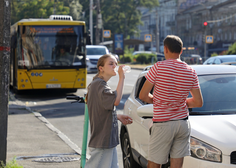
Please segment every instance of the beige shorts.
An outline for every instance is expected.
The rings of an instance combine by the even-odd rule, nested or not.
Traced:
[[[180,158],[191,155],[190,154],[190,129],[191,131],[190,125],[188,120],[179,120],[175,121],[171,121],[160,123],[153,123],[153,125],[150,129],[150,136],[149,147],[148,160],[158,164],[164,164],[168,162],[168,158]]]

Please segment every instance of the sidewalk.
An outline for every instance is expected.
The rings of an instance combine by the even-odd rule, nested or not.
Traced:
[[[41,114],[36,112],[32,112],[25,104],[15,99],[12,93],[9,91],[9,108],[8,123],[7,148],[7,162],[11,161],[14,158],[16,158],[17,163],[25,168],[80,168],[81,149],[77,145],[72,142],[62,133],[50,124]],[[130,65],[132,69],[137,69],[141,70],[148,65]],[[86,156],[89,158],[89,155]]]
[[[80,158],[81,150],[62,133],[54,127],[43,117],[38,113],[31,112],[29,108],[28,110],[25,105],[18,101],[14,99],[13,93],[9,93],[10,97],[9,102],[8,129],[7,144],[7,162],[11,161],[15,156],[17,163],[25,168],[80,168]]]

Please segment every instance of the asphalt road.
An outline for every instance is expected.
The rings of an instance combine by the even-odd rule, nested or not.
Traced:
[[[74,100],[67,100],[66,97],[68,95],[74,95],[83,96],[88,91],[85,89],[78,89],[76,93],[66,93],[59,90],[50,91],[48,90],[32,91],[28,91],[21,95],[15,95],[17,99],[23,102],[30,107],[32,111],[39,112],[55,127],[63,133],[75,144],[82,149],[83,132],[84,120],[84,104],[80,103],[70,103]],[[117,113],[122,113],[123,108],[124,104],[131,92],[139,74],[142,70],[134,70],[132,69],[130,73],[126,74],[124,90],[124,93],[120,104],[117,108]],[[116,76],[111,78],[108,82],[109,86],[115,91],[118,81],[118,76]],[[118,156],[120,168],[123,168],[121,148],[120,150],[120,144],[117,148],[118,152]],[[96,74],[87,74],[87,86],[91,82],[93,77]]]

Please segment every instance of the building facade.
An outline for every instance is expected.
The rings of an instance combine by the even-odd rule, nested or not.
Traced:
[[[159,52],[163,52],[163,41],[167,34],[173,34],[174,31],[175,33],[174,25],[175,27],[175,17],[177,13],[177,5],[176,0],[159,0],[159,7],[154,8],[151,10],[146,9],[148,8],[140,8],[141,14],[142,12],[142,17],[141,19],[144,25],[140,25],[139,28],[140,32],[140,36],[134,38],[137,38],[141,40],[144,40],[145,34],[151,34],[152,36],[152,42],[149,42],[145,44],[145,50],[151,50],[156,51],[156,46],[158,45]],[[158,44],[157,42],[158,39]]]
[[[199,3],[188,8],[183,10],[179,10],[176,16],[177,30],[177,35],[180,36],[184,43],[186,49],[184,54],[195,53],[208,57],[213,53],[221,54],[223,51],[227,50],[230,45],[233,44],[236,39],[236,33],[235,29],[236,19],[236,11],[235,13],[236,5],[236,0],[229,0],[225,1],[221,0],[209,0],[202,3]],[[206,44],[206,36],[213,36],[213,43]],[[204,26],[204,22],[207,22],[207,26]],[[193,50],[188,50],[189,47]]]
[[[208,57],[214,52],[219,54],[228,49],[228,47],[236,41],[236,1],[234,0],[165,0],[160,0],[159,2],[160,6],[150,11],[144,8],[139,8],[142,13],[142,20],[144,24],[139,26],[140,36],[135,38],[142,40],[144,40],[144,34],[151,34],[153,38],[152,42],[146,43],[145,46],[145,50],[155,49],[157,44],[156,40],[159,39],[160,53],[163,45],[163,41],[165,37],[169,34],[174,34],[179,36],[183,40],[184,46],[184,50],[183,54],[197,54]],[[213,43],[206,44],[206,36],[213,36]],[[208,22],[207,26],[204,26],[204,22]],[[156,28],[156,24],[158,24],[158,29]]]

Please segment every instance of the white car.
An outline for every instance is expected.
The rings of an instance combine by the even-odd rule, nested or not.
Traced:
[[[228,65],[216,65],[214,66],[198,65],[191,66],[197,71],[203,97],[204,103],[203,107],[189,109],[190,113],[189,119],[191,126],[191,155],[184,158],[183,168],[236,168],[236,67]],[[153,123],[151,118],[153,114],[153,104],[148,104],[139,99],[139,93],[146,79],[145,76],[151,67],[150,65],[140,74],[132,91],[124,106],[124,114],[126,114],[133,118],[133,124],[127,125],[121,125],[120,134],[121,147],[123,155],[124,168],[134,168],[147,167],[148,146],[149,138],[149,129]],[[165,165],[162,165],[162,168],[169,168],[169,162]]]
[[[108,54],[110,53],[106,46],[98,45],[86,45],[87,54],[86,55],[87,72],[97,72],[97,63],[99,58],[103,55]]]

